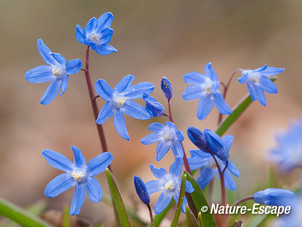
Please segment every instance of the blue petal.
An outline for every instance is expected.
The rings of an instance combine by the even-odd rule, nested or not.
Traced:
[[[186,101],[198,99],[202,97],[203,91],[204,89],[199,85],[190,85],[192,86],[188,86],[182,96],[185,101],[186,99]]]
[[[198,104],[197,117],[200,120],[202,120],[206,118],[210,112],[213,107],[214,103],[214,100],[212,99],[212,95],[206,95],[202,97],[201,98]]]
[[[242,84],[244,84],[246,81],[248,77],[248,73],[246,72],[244,71],[246,70],[242,71],[242,75],[239,79],[238,77],[238,82]]]
[[[229,171],[227,169],[224,173],[224,177],[225,187],[230,190],[234,190],[232,191],[236,190],[236,183],[233,178]]]
[[[176,130],[175,135],[176,133],[176,137],[179,142],[182,142],[184,140],[184,136],[182,132],[180,130]]]
[[[233,163],[233,161],[232,163],[229,159],[228,162],[228,166],[227,167],[231,173],[237,177],[240,177],[240,173],[238,169],[237,169]]]
[[[262,76],[261,75],[259,82],[260,85],[263,90],[267,92],[273,94],[277,94],[277,92],[278,94],[277,87],[274,82],[271,81],[268,77]]]
[[[73,198],[71,203],[70,214],[73,215],[77,215],[81,212],[80,211],[85,199],[85,184],[77,183],[75,187],[75,190]]]
[[[106,101],[108,101],[112,98],[113,90],[104,79],[100,79],[96,81],[95,85],[95,89],[98,94],[101,97]]]
[[[67,74],[75,74],[81,70],[82,66],[81,60],[79,59],[75,59],[67,61],[66,66],[65,64]]]
[[[81,26],[77,25],[76,26],[76,38],[78,42],[83,43],[84,43],[84,42],[86,38],[85,33]]]
[[[117,52],[117,49],[116,49],[112,46],[108,44],[104,45],[98,45],[94,47],[95,46],[91,46],[93,50],[95,50],[98,54],[103,55],[108,55],[112,53]]]
[[[157,202],[154,207],[154,210],[157,215],[159,214],[167,207],[171,200],[171,197],[166,195],[165,193],[161,193],[159,197]]]
[[[157,146],[156,153],[157,151],[156,160],[159,161],[160,161],[170,149],[171,147],[171,143],[167,143],[166,141],[160,141]]]
[[[167,174],[169,173],[164,169],[162,168],[157,168],[155,167],[151,164],[150,163],[150,168],[152,172],[156,178],[160,179],[166,175]]]
[[[213,154],[214,154],[223,161],[227,161],[229,156],[228,150],[226,148],[221,137],[214,132],[208,129],[205,129],[204,132],[205,137],[207,141],[208,147]]]
[[[116,86],[115,89],[118,90],[119,94],[120,93],[124,92],[127,88],[131,86],[132,82],[135,78],[133,75],[129,74],[130,75],[127,75],[124,77],[123,78]]]
[[[75,185],[76,183],[76,182],[72,176],[70,175],[72,174],[64,173],[63,173],[54,178],[52,181],[50,181],[46,187],[45,192],[45,196],[50,197],[52,198],[57,196]]]
[[[229,151],[234,140],[234,136],[232,135],[227,135],[223,137],[222,140],[226,149],[228,150],[226,151]]]
[[[40,54],[45,62],[52,65],[55,65],[56,63],[55,59],[50,55],[51,51],[43,42],[42,39],[39,39],[37,42],[37,47]]]
[[[176,158],[177,157],[183,158],[184,154],[183,153],[183,149],[181,143],[177,141],[174,141],[171,147],[173,152]]]
[[[173,162],[169,169],[169,174],[174,175],[172,176],[180,177],[182,173],[182,167],[183,163],[182,159],[178,157],[179,158],[176,158],[175,162]]]
[[[150,181],[145,183],[145,184],[147,188],[147,190],[149,194],[153,194],[154,193],[162,190],[160,183],[160,181],[158,180],[152,180]]]
[[[155,132],[159,132],[163,129],[164,125],[160,123],[153,123],[149,125],[148,129],[151,131]]]
[[[220,113],[225,114],[231,114],[232,112],[231,108],[228,106],[223,97],[221,93],[218,91],[215,95],[215,103],[217,108]]]
[[[96,121],[97,124],[102,124],[108,120],[113,114],[113,111],[112,104],[109,100],[108,102],[106,102],[104,106],[102,108],[100,112]]]
[[[190,183],[187,179],[186,183],[185,192],[192,193],[194,190],[193,185],[192,187],[191,181]]]
[[[98,24],[98,23],[97,19],[93,17],[93,18],[90,19],[85,28],[84,32],[87,34],[91,33],[93,31],[97,28]]]
[[[192,73],[188,73],[183,76],[185,83],[190,84],[203,84],[205,81],[205,75],[202,74],[197,72],[190,72]]]
[[[129,140],[129,136],[127,130],[124,116],[122,112],[118,110],[114,110],[113,113],[113,119],[114,125],[117,131],[121,137],[127,140]]]
[[[25,75],[26,80],[31,83],[42,83],[50,81],[54,79],[54,77],[52,71],[52,67],[48,65],[42,65],[35,68],[29,70]]]
[[[136,99],[143,98],[143,94],[146,93],[148,95],[152,93],[155,87],[152,83],[148,82],[141,82],[143,83],[136,84],[128,88],[125,92],[125,96],[128,98],[132,99]]]
[[[160,133],[152,133],[150,134],[145,137],[141,139],[141,143],[144,143],[142,144],[147,145],[158,142],[160,139],[161,141],[161,138],[159,134]]]
[[[267,104],[265,96],[263,91],[261,87],[258,86],[260,85],[256,85],[252,83],[247,83],[247,86],[251,97],[253,101],[257,100],[264,106],[268,105]]]
[[[113,30],[109,28],[107,28],[103,29],[100,33],[101,39],[99,40],[99,44],[101,45],[105,45],[109,43],[111,40],[113,34]]]
[[[71,146],[71,148],[74,154],[75,159],[74,160],[75,167],[80,168],[82,168],[86,166],[86,162],[85,158],[80,150],[80,149],[75,146]]]
[[[284,72],[285,69],[283,68],[270,67],[266,67],[261,73],[260,71],[261,75],[269,76],[267,77],[272,76],[273,76],[280,73]]]
[[[96,203],[101,201],[103,193],[101,186],[96,178],[92,177],[89,177],[86,182],[86,185],[87,193],[90,199],[94,202],[96,202]]]
[[[111,152],[105,152],[90,160],[87,164],[87,172],[91,175],[89,176],[94,176],[99,174],[102,172],[112,163],[113,157],[110,153]]]
[[[66,172],[71,172],[72,170],[72,165],[73,165],[71,161],[63,155],[57,152],[47,149],[46,149],[42,151],[42,155],[49,164],[53,167],[57,169],[62,170]]]
[[[213,81],[218,81],[218,78],[216,73],[213,68],[211,63],[209,62],[210,63],[206,64],[205,68],[205,72],[208,77]]]
[[[51,53],[51,56],[55,59],[57,63],[61,65],[65,65],[66,63],[66,59],[61,54],[57,53]]]
[[[113,21],[113,14],[111,12],[107,12],[103,14],[98,18],[98,26],[102,28],[109,28],[111,25]]]
[[[130,99],[127,99],[125,103],[124,102],[123,111],[124,113],[136,119],[145,120],[152,118],[152,114],[151,114],[143,107]]]
[[[40,101],[40,103],[44,105],[48,105],[51,101],[53,101],[56,96],[57,96],[60,91],[62,83],[62,80],[58,79],[55,80],[51,82],[51,83],[46,90],[42,97]]]
[[[62,91],[60,95],[63,95],[65,92],[66,91],[69,79],[69,76],[67,75],[63,78],[62,83],[62,88],[61,86],[62,90]]]
[[[200,150],[191,150],[190,152],[192,157],[190,158],[188,158],[188,162],[191,169],[192,170],[194,170],[207,166],[210,161],[211,161],[212,157],[209,153],[206,153]],[[204,157],[200,157],[201,154],[207,155]]]
[[[204,189],[209,182],[213,179],[215,175],[215,171],[211,168],[210,167],[206,167],[202,169],[200,175],[197,179],[197,182],[202,189]]]
[[[185,195],[181,209],[184,214],[186,213],[186,206],[188,206],[188,201]]]
[[[176,129],[176,125],[172,122],[169,121],[165,122],[165,126],[168,126],[169,128]]]

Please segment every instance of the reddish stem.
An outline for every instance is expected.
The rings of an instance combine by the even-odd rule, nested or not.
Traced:
[[[151,204],[147,204],[147,205],[149,212],[151,224],[152,227],[154,227],[154,223],[152,211],[150,205]]]

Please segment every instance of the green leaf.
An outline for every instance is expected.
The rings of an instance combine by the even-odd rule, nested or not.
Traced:
[[[154,225],[155,227],[159,227],[162,221],[165,217],[174,204],[176,202],[172,199],[168,206],[159,214],[157,215],[155,215],[154,220]]]
[[[68,205],[65,205],[64,209],[63,222],[63,227],[70,227],[70,210]]]
[[[255,215],[251,217],[253,218],[250,218],[248,222],[244,224],[244,226],[249,227],[257,227],[263,223],[268,217],[268,215],[264,214],[260,215]]]
[[[114,204],[120,220],[122,226],[131,226],[131,224],[127,213],[121,196],[117,183],[114,177],[108,168],[106,169],[106,173],[108,184],[110,189]]]
[[[216,133],[220,136],[222,136],[226,131],[239,117],[253,101],[252,100],[249,94],[247,94],[239,103],[234,109],[233,107],[233,113],[231,114],[221,123],[216,131]],[[274,82],[276,79],[277,78],[272,78],[270,79]]]
[[[191,196],[195,205],[197,212],[207,209],[207,211],[202,213],[202,225],[208,227],[216,227],[216,224],[212,215],[210,212],[210,208],[205,197],[198,184],[192,176],[187,172],[184,173],[187,175],[187,180],[190,181],[194,189],[194,192],[191,193]]]
[[[180,215],[183,202],[185,195],[185,191],[187,175],[185,173],[182,177],[182,181],[181,185],[180,194],[179,196],[177,208],[174,215],[174,218],[173,218],[171,226],[174,227],[176,227],[178,222],[179,217]]]
[[[198,214],[198,227],[202,227],[202,215],[200,211]]]
[[[188,227],[198,227],[198,224],[196,219],[189,207],[190,206],[186,206],[186,218]]]
[[[38,217],[23,209],[15,205],[10,202],[5,200],[2,198],[0,198],[0,215],[1,215],[25,227],[48,227],[52,226]]]

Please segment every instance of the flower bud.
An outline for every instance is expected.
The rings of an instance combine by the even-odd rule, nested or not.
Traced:
[[[204,131],[204,135],[207,142],[207,146],[208,150],[218,157],[220,159],[223,161],[228,161],[229,155],[229,153],[222,139],[219,135],[212,131],[208,129],[205,129]]]
[[[150,199],[149,194],[147,190],[146,186],[140,177],[136,176],[134,176],[134,183],[136,191],[139,197],[144,204],[148,205],[150,203]]]
[[[262,191],[256,192],[253,196],[253,200],[258,203],[267,205],[276,206],[284,206],[290,204],[291,200],[292,202],[295,197],[295,194],[292,192],[284,189],[274,188],[269,188]]]
[[[151,114],[155,117],[159,117],[162,116],[165,112],[165,110],[162,104],[161,104],[154,98],[144,93],[143,98],[146,103],[146,108],[148,112],[153,113]]]
[[[205,152],[207,152],[206,148],[207,146],[207,142],[204,135],[200,130],[192,126],[188,128],[187,132],[188,136],[193,143],[201,150]]]
[[[165,95],[168,100],[170,100],[172,98],[173,94],[173,90],[172,86],[170,82],[166,77],[162,77],[161,84],[161,88]]]

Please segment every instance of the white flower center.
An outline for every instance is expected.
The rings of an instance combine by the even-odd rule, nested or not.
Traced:
[[[175,184],[173,180],[169,180],[167,183],[166,182],[164,186],[166,190],[171,191],[175,189]]]
[[[211,87],[206,87],[208,88],[204,88],[206,89],[204,90],[207,94],[211,94]]]
[[[122,94],[118,93],[114,93],[113,96],[112,100],[114,103],[116,107],[122,107],[126,101],[126,99]]]
[[[65,70],[62,66],[58,65],[54,66],[53,65],[52,71],[53,75],[57,77],[61,77],[65,72]]]
[[[81,169],[74,169],[72,173],[73,174],[71,174],[74,179],[75,180],[80,182],[81,181],[85,179],[87,174],[85,170]]]
[[[258,72],[253,72],[249,74],[248,77],[248,82],[257,83],[259,83],[259,78],[260,80],[261,74]]]
[[[95,34],[91,36],[91,39],[95,41],[96,42],[99,40],[97,35]]]

